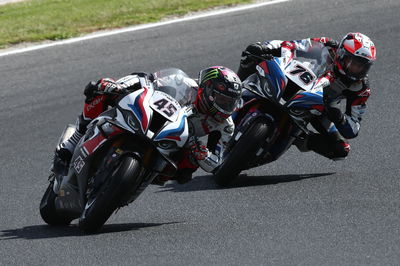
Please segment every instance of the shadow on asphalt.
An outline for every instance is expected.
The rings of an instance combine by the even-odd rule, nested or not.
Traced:
[[[4,240],[21,239],[41,239],[54,238],[76,236],[89,236],[83,233],[78,227],[77,225],[61,226],[35,225],[33,226],[27,226],[22,228],[16,229],[12,229],[4,230],[0,231],[0,241]],[[166,223],[133,223],[111,224],[105,224],[99,232],[94,235],[99,235],[109,233],[123,232],[142,229],[142,228],[162,226],[162,225],[180,223],[178,222],[168,222]]]
[[[258,176],[253,176],[241,175],[230,185],[226,187],[222,187],[217,185],[213,179],[212,175],[198,176],[188,183],[182,185],[175,182],[168,183],[161,187],[159,191],[154,193],[167,192],[189,192],[193,191],[214,190],[232,189],[235,188],[257,186],[273,185],[277,184],[297,181],[305,179],[318,178],[318,177],[327,176],[335,174],[335,172],[330,172],[328,173],[302,174],[284,175]]]

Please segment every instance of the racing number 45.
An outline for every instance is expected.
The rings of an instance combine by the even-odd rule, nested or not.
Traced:
[[[169,117],[171,117],[177,110],[176,108],[171,102],[164,98],[160,98],[162,99],[156,101],[153,103],[157,108],[157,109],[161,111]]]

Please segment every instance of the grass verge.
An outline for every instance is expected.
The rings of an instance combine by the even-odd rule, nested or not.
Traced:
[[[31,0],[29,1],[16,3],[0,6],[0,48],[6,48],[12,45],[27,42],[35,42],[47,40],[59,40],[74,37],[95,31],[122,27],[139,24],[154,22],[158,21],[168,16],[177,15],[184,15],[191,11],[197,11],[218,6],[231,5],[242,3],[249,3],[253,1],[249,0],[134,0]]]

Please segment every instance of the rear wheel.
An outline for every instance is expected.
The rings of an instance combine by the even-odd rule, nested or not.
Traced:
[[[86,205],[82,215],[79,221],[79,227],[86,233],[94,233],[99,230],[115,210],[125,204],[129,193],[131,193],[132,189],[137,189],[141,182],[137,180],[140,169],[140,164],[135,158],[127,156],[123,158],[111,175],[92,199],[89,199]]]
[[[235,180],[242,170],[246,168],[245,166],[255,159],[256,153],[259,149],[262,142],[266,139],[268,132],[268,126],[266,122],[262,120],[257,120],[250,126],[248,130],[244,133],[236,144],[231,150],[220,167],[218,169],[214,175],[215,180],[218,185],[223,186],[227,186]]]
[[[42,218],[47,224],[57,226],[65,225],[69,225],[72,220],[71,218],[64,217],[57,214],[55,206],[55,198],[58,196],[53,192],[53,188],[54,180],[52,183],[51,181],[45,192],[40,203],[40,214]]]

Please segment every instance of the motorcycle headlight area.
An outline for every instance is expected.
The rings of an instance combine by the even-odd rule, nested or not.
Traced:
[[[138,122],[131,116],[129,117],[128,117],[127,121],[129,126],[136,131],[140,128],[140,126]]]
[[[157,144],[160,148],[165,149],[172,149],[177,148],[177,144],[173,141],[165,140],[160,140],[162,141],[158,141]]]

